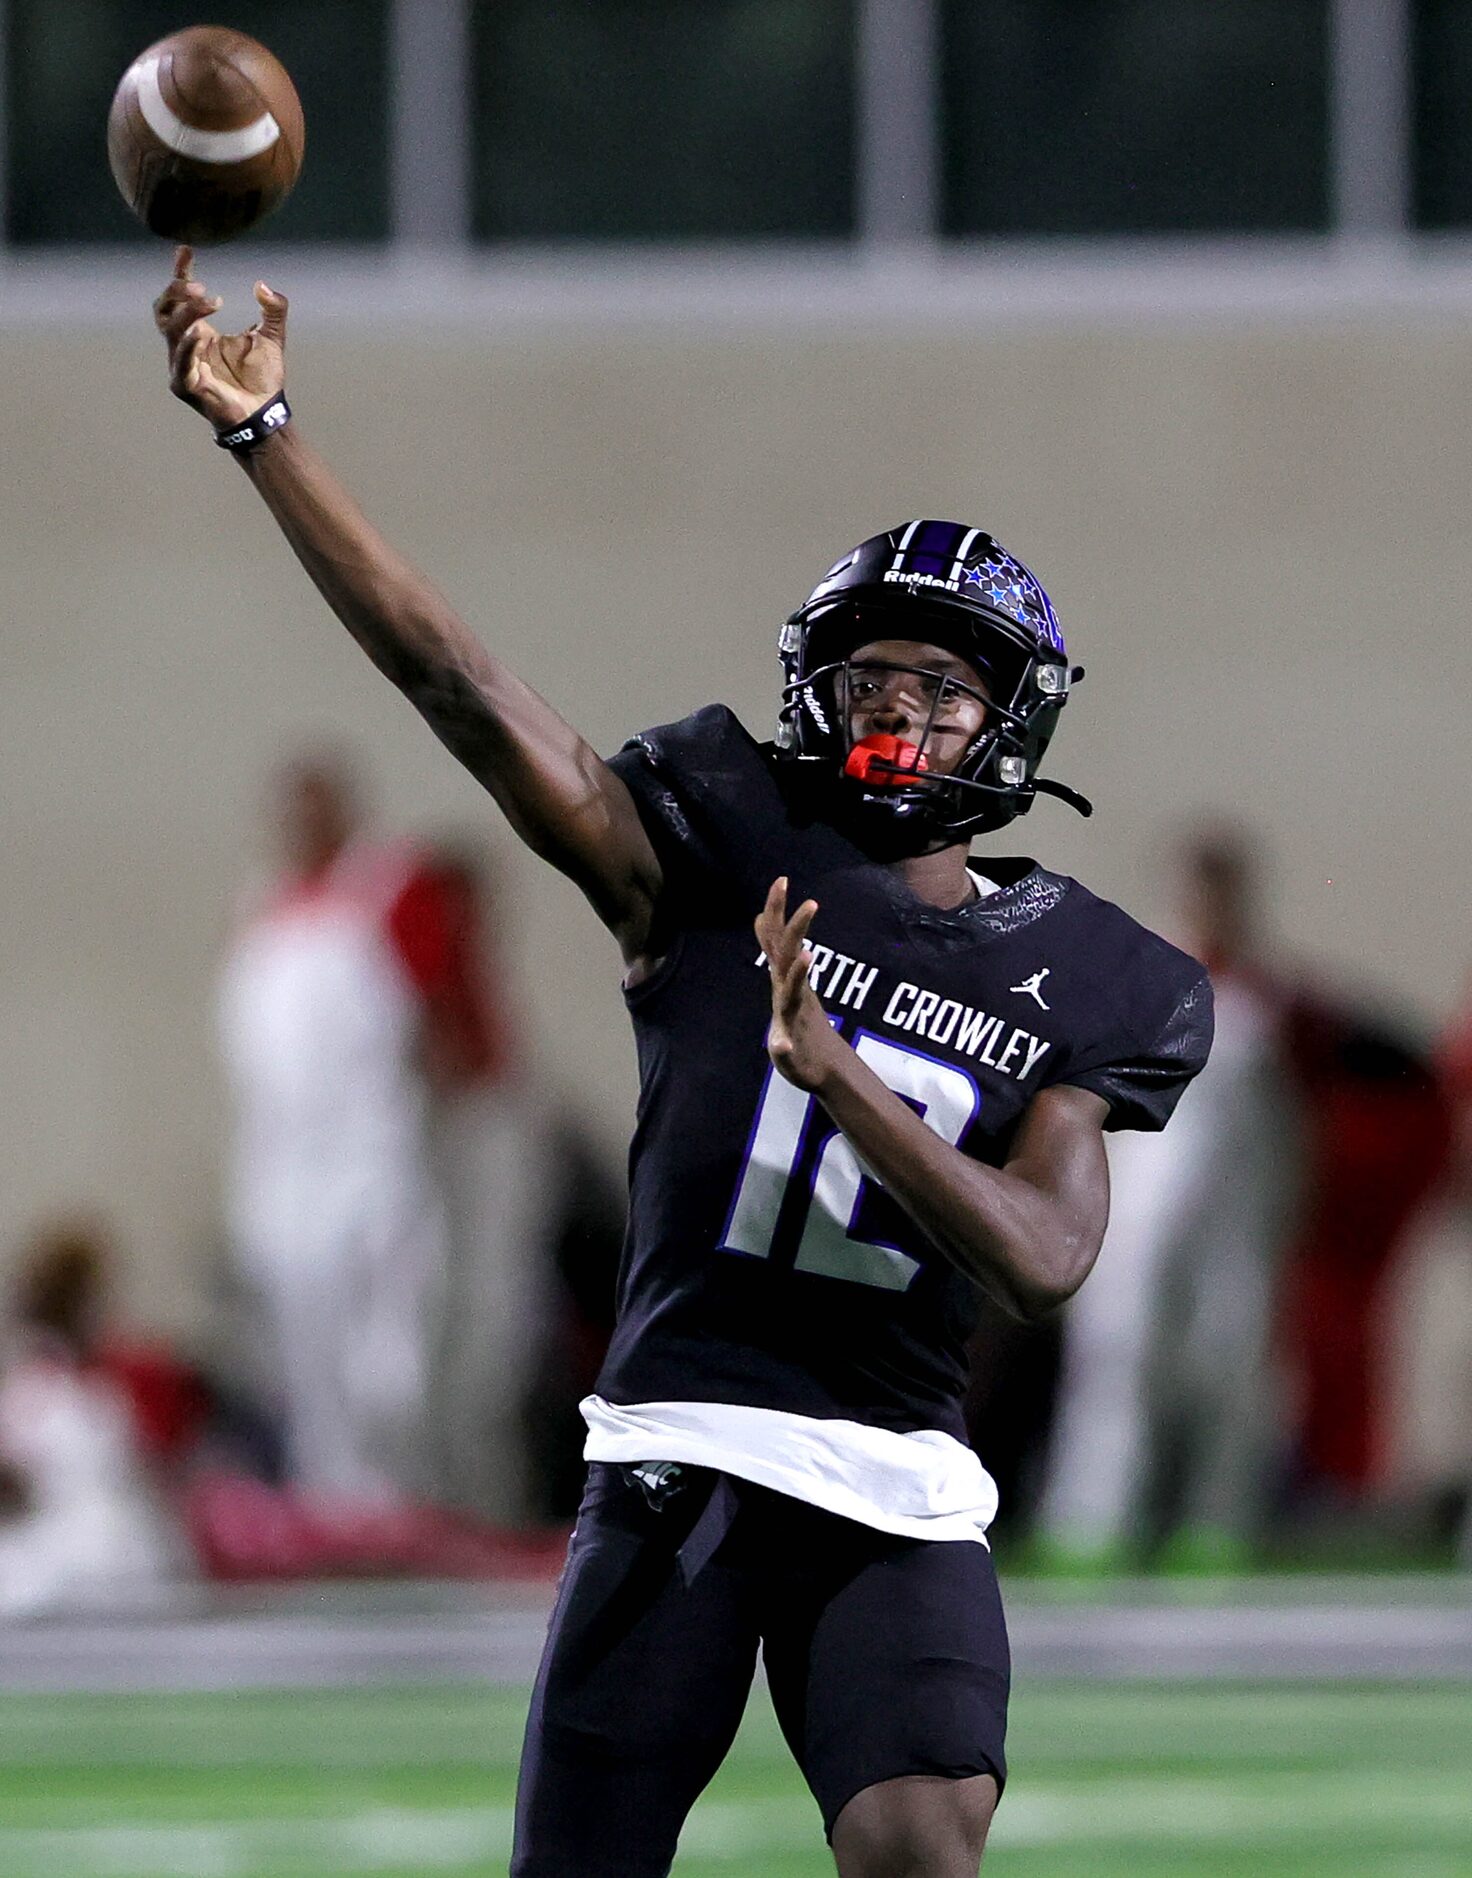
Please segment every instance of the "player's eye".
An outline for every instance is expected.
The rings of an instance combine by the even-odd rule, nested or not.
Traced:
[[[961,681],[948,677],[943,681],[938,710],[938,717],[955,717],[961,715],[969,705],[979,705],[985,708],[986,699]]]

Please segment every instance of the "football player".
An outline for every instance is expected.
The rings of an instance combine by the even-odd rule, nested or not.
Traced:
[[[972,836],[1002,827],[1050,789],[1037,770],[1075,679],[1051,603],[1030,571],[981,530],[928,519],[868,540],[833,567],[781,631],[785,683],[775,744],[760,744],[720,705],[640,736],[607,762],[487,651],[429,584],[384,542],[291,422],[283,393],[286,300],[260,285],[258,325],[223,335],[185,249],[157,306],[175,393],[216,426],[333,611],[500,806],[520,836],[579,885],[620,946],[642,1078],[617,1329],[587,1416],[590,1474],[529,1716],[512,1869],[518,1878],[651,1878],[669,1871],[683,1819],[730,1747],[761,1651],[778,1719],[819,1805],[842,1878],[974,1876],[1003,1779],[1008,1646],[986,1534],[996,1498],[961,1422],[966,1341],[984,1290],[1027,1317],[1061,1304],[1089,1273],[1107,1218],[1104,1128],[1161,1128],[1210,1043],[1210,991],[1200,967],[1078,884],[1025,859],[968,860]]]

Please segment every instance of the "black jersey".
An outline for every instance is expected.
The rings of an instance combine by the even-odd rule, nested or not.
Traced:
[[[1021,1114],[1040,1089],[1063,1083],[1096,1091],[1110,1104],[1106,1127],[1159,1129],[1205,1059],[1211,1038],[1211,988],[1201,966],[1083,887],[1028,860],[984,862],[1000,891],[948,913],[920,901],[897,874],[800,809],[774,751],[756,743],[726,707],[713,706],[633,740],[612,762],[632,793],[664,867],[663,964],[627,995],[639,1048],[640,1102],[631,1154],[631,1222],[620,1275],[619,1320],[597,1392],[611,1402],[701,1401],[734,1403],[897,1430],[940,1429],[964,1439],[965,1344],[978,1319],[978,1291],[867,1172],[818,1102],[774,1073],[764,1050],[771,986],[751,925],[775,877],[789,876],[792,904],[815,898],[812,983],[831,1020],[861,1057],[945,1139],[985,1164],[1001,1165]]]

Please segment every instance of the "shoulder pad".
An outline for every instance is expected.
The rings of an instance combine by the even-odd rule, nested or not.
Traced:
[[[1075,883],[1077,907],[1087,931],[1087,951],[1094,971],[1097,1029],[1059,1073],[1057,1080],[1095,1090],[1111,1103],[1106,1127],[1154,1130],[1163,1127],[1185,1087],[1202,1068],[1210,1048],[1213,1025],[1211,984],[1201,964],[1117,906]]]
[[[667,863],[677,857],[685,867],[693,866],[720,895],[736,894],[743,909],[756,893],[758,906],[774,874],[780,872],[788,819],[769,755],[726,706],[712,704],[675,723],[656,727],[631,738],[610,764],[629,785]]]
[[[641,753],[665,781],[704,791],[721,788],[723,782],[738,783],[767,775],[767,764],[759,745],[727,706],[713,703],[676,722],[652,728],[628,740],[623,749]]]

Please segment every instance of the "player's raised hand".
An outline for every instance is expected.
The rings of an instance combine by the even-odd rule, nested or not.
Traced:
[[[262,314],[256,325],[239,334],[221,334],[209,318],[223,303],[192,276],[193,250],[183,245],[176,251],[174,275],[154,305],[155,322],[168,347],[170,384],[173,393],[221,429],[244,422],[283,390],[286,299],[258,281],[254,293]]]
[[[767,1036],[768,1055],[780,1074],[800,1088],[818,1088],[844,1045],[832,1028],[808,979],[813,956],[806,937],[819,906],[812,900],[804,901],[790,919],[787,914],[788,879],[780,876],[773,884],[763,908],[755,922],[755,931],[766,958],[771,978],[772,1017]]]

